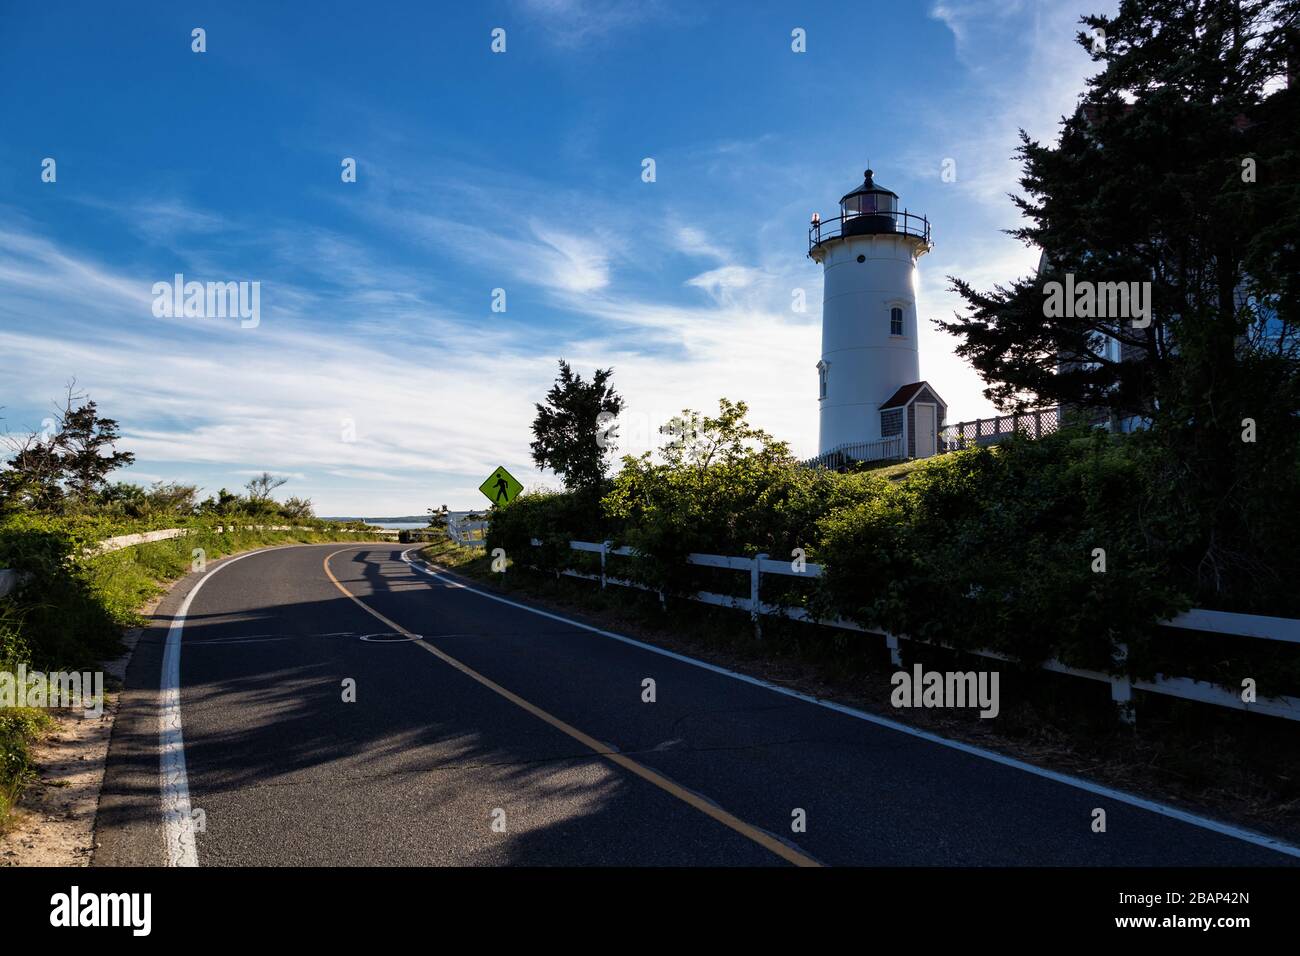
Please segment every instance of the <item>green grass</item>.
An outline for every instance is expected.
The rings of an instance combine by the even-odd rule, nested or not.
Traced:
[[[0,832],[4,832],[11,822],[13,809],[24,787],[34,776],[30,753],[30,746],[45,733],[52,724],[51,718],[44,712],[30,708],[10,708],[0,710]]]
[[[883,464],[878,467],[867,466],[862,469],[876,476],[887,478],[894,481],[900,481],[924,466],[929,459],[916,459],[906,461]]]
[[[136,546],[87,560],[89,586],[92,594],[120,628],[140,624],[139,608],[165,590],[165,585],[191,572],[198,557],[194,551],[202,549],[203,559],[210,563],[222,557],[262,547],[294,543],[324,543],[341,539],[339,534],[305,530],[285,532],[242,530],[218,533],[208,530],[178,538]],[[365,541],[367,537],[360,535],[346,535],[347,540]]]
[[[490,568],[491,559],[483,549],[467,548],[456,544],[448,536],[435,541],[420,549],[420,555],[430,561],[448,568],[458,569],[471,573],[476,571],[486,573]]]
[[[122,629],[142,624],[140,608],[163,591],[168,583],[190,572],[199,548],[208,563],[228,555],[263,547],[291,543],[321,543],[338,540],[365,541],[364,535],[344,535],[328,530],[263,531],[243,529],[218,533],[210,527],[198,527],[192,535],[139,545],[96,557],[70,558],[44,570],[36,583],[0,601],[0,659],[22,662],[43,670],[68,670],[92,668],[100,661],[120,655]]]

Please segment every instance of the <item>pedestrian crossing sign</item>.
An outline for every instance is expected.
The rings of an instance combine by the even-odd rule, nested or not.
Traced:
[[[494,504],[506,504],[515,499],[523,489],[522,484],[509,473],[503,466],[499,466],[478,488]]]

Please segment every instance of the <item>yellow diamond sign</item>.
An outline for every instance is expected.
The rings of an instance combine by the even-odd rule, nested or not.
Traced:
[[[522,484],[509,473],[503,466],[499,466],[479,487],[480,491],[491,501],[495,504],[505,504],[514,500],[523,489]]]

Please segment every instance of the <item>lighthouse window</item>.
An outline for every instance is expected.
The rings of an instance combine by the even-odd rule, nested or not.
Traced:
[[[871,214],[877,212],[877,196],[873,193],[858,193],[845,197],[842,201],[842,212],[847,217],[852,217],[862,214]]]
[[[890,309],[890,335],[903,336],[903,310],[897,306]]]
[[[819,382],[819,397],[823,399],[827,397],[827,383],[828,363],[823,362],[818,364]]]

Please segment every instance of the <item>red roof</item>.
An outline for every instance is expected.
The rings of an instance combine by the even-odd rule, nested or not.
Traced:
[[[922,381],[901,386],[889,400],[880,406],[880,410],[905,406],[913,400],[922,388],[929,388],[928,382]],[[931,388],[931,392],[938,398],[937,393]]]

